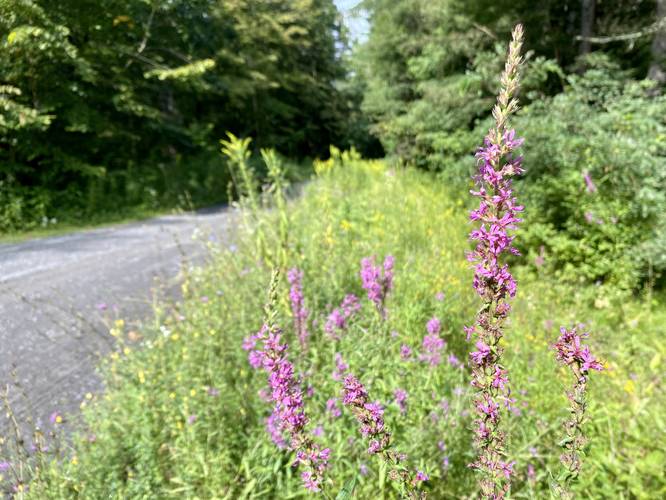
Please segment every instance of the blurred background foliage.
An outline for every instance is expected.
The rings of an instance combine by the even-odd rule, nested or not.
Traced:
[[[663,96],[666,43],[666,1],[586,0],[500,1],[424,0],[365,0],[361,5],[369,14],[370,28],[367,41],[356,53],[356,67],[366,83],[362,106],[388,155],[400,162],[438,171],[446,182],[462,186],[474,169],[473,153],[490,125],[489,114],[499,84],[498,77],[512,26],[519,21],[526,25],[526,62],[520,100],[523,108],[512,125],[525,137],[526,174],[517,189],[527,208],[527,234],[522,237],[523,249],[541,265],[550,266],[563,280],[611,282],[624,289],[662,284],[666,262],[665,216],[666,212],[666,102]]]
[[[192,208],[226,200],[229,178],[217,152],[226,131],[251,139],[255,153],[268,146],[294,161],[327,156],[330,143],[344,149],[354,145],[364,157],[380,157],[438,172],[443,181],[464,189],[474,166],[473,154],[487,126],[511,26],[520,21],[526,25],[526,61],[520,98],[523,108],[513,124],[526,139],[524,150],[528,172],[517,187],[528,208],[523,250],[530,262],[548,267],[566,281],[612,283],[623,289],[663,287],[666,267],[666,132],[665,70],[666,38],[666,0],[474,0],[361,0],[352,12],[367,20],[367,33],[348,33],[334,0],[59,0],[0,0],[0,231],[19,231],[59,221],[95,219],[141,207],[152,211],[177,206]]]
[[[0,0],[0,189],[0,230],[22,229],[67,212],[78,212],[84,218],[105,210],[117,211],[128,205],[171,205],[187,193],[199,205],[222,200],[226,193],[225,168],[219,165],[218,142],[226,130],[255,138],[256,147],[272,146],[294,159],[326,152],[330,143],[344,144],[349,104],[346,95],[334,85],[345,76],[342,56],[346,41],[333,0],[57,0]]]

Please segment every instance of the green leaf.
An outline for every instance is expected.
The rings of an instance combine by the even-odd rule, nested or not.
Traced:
[[[344,500],[351,499],[356,482],[356,477],[354,477],[347,481],[336,497],[336,500]]]

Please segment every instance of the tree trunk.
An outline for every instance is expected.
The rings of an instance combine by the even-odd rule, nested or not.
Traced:
[[[589,39],[593,34],[593,28],[595,16],[595,0],[581,0],[581,27],[580,31],[582,40],[579,50],[579,55],[584,55],[589,53],[591,49],[591,43]],[[663,4],[663,0],[659,0],[661,1]]]
[[[663,21],[666,16],[666,0],[657,0],[657,10],[656,21],[662,23],[659,29],[655,34],[651,47],[651,64],[648,73],[648,77],[662,85],[666,83],[666,25]]]

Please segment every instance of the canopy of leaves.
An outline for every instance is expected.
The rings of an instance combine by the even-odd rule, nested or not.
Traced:
[[[0,0],[0,187],[45,188],[50,199],[68,191],[71,195],[63,203],[75,203],[92,184],[103,182],[103,190],[114,184],[121,192],[135,175],[164,176],[154,168],[216,151],[218,141],[228,129],[242,136],[254,136],[257,147],[271,146],[292,157],[313,156],[327,151],[329,144],[342,142],[348,103],[336,86],[345,75],[342,55],[345,44],[337,10],[331,0]]]

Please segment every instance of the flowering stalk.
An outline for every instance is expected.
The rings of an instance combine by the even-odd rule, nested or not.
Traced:
[[[558,478],[554,488],[561,498],[571,499],[570,485],[578,476],[582,467],[581,455],[587,441],[581,426],[585,422],[587,378],[590,370],[602,371],[602,364],[590,353],[589,347],[581,344],[581,340],[589,335],[586,331],[580,335],[576,327],[568,331],[563,326],[560,330],[561,334],[558,340],[553,346],[558,361],[563,365],[569,366],[574,376],[574,383],[572,389],[566,393],[570,403],[570,418],[564,423],[565,437],[560,443],[563,449],[563,453],[560,458],[564,469]]]
[[[440,337],[441,327],[441,323],[438,318],[434,317],[427,323],[426,327],[428,334],[424,338],[422,342],[422,352],[419,357],[420,360],[428,363],[432,366],[438,366],[441,362],[441,353],[447,343]]]
[[[419,491],[418,486],[421,482],[428,480],[428,476],[422,472],[418,471],[414,473],[401,464],[406,459],[406,455],[396,452],[391,446],[391,434],[385,426],[383,418],[384,409],[379,402],[369,403],[367,391],[363,385],[355,376],[350,374],[344,378],[343,404],[350,408],[356,419],[361,425],[361,432],[363,436],[369,439],[368,453],[372,455],[378,455],[389,468],[389,478],[400,483],[405,497],[412,499],[423,499],[427,495],[423,492]]]
[[[375,305],[382,318],[386,320],[387,312],[385,306],[386,297],[393,286],[393,277],[394,257],[391,255],[387,255],[383,264],[383,274],[382,267],[375,265],[375,257],[363,258],[361,262],[361,269],[360,273],[363,288],[367,291],[367,296]]]
[[[470,466],[482,472],[479,484],[483,498],[502,498],[509,492],[513,462],[507,462],[505,456],[505,434],[500,427],[500,407],[509,403],[509,390],[507,372],[502,363],[503,349],[500,344],[503,333],[503,324],[510,310],[508,298],[515,296],[516,284],[506,264],[501,262],[504,254],[518,252],[512,245],[513,237],[508,234],[520,220],[516,215],[524,208],[517,205],[512,192],[511,177],[523,172],[521,156],[514,157],[514,151],[522,142],[507,125],[508,117],[518,109],[518,103],[514,96],[519,86],[519,70],[522,59],[520,55],[523,37],[522,25],[517,25],[514,29],[504,70],[501,79],[501,89],[492,112],[495,122],[476,155],[479,170],[474,180],[479,190],[470,192],[480,199],[479,207],[471,212],[469,219],[480,222],[480,227],[470,233],[470,239],[478,243],[467,259],[476,264],[473,286],[483,302],[474,326],[465,328],[469,338],[472,333],[477,333],[476,350],[470,354],[472,369],[472,386],[476,388],[474,403],[477,415],[475,422],[477,458]]]
[[[347,294],[339,307],[334,309],[329,315],[325,324],[324,329],[331,339],[338,340],[341,338],[341,334],[347,329],[348,324],[351,319],[361,308],[361,304],[358,298],[353,294]]]
[[[292,268],[287,275],[290,286],[290,295],[291,306],[294,322],[294,328],[301,347],[301,352],[305,352],[309,335],[307,327],[307,320],[309,312],[304,305],[304,298],[302,289],[303,271],[296,268]]]
[[[244,340],[243,348],[250,351],[249,360],[253,367],[261,366],[267,372],[274,409],[267,422],[269,431],[278,446],[283,445],[282,436],[288,436],[288,448],[296,453],[295,465],[303,464],[306,468],[301,474],[304,486],[310,491],[320,491],[331,449],[321,449],[305,430],[308,420],[304,409],[303,394],[293,366],[287,359],[287,344],[282,342],[282,331],[276,324],[275,308],[278,272],[274,272],[271,283],[268,303],[266,307],[266,321],[259,332]],[[263,349],[257,349],[257,342],[262,342]]]

